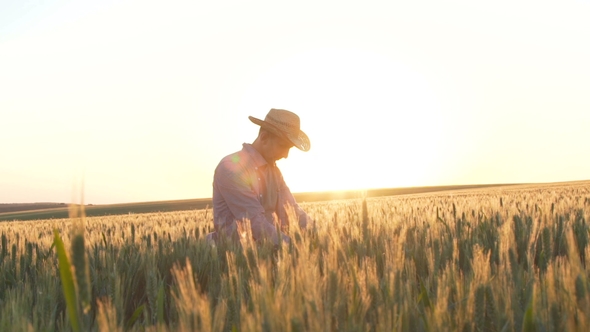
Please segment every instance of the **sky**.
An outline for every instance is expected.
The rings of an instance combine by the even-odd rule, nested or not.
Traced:
[[[248,120],[248,115],[263,119],[271,108],[289,109],[301,117],[301,128],[311,139],[311,150],[305,153],[292,148],[289,158],[278,163],[292,192],[467,184],[556,182],[590,180],[590,0],[567,1],[295,1],[132,1],[0,0],[0,203],[37,202],[70,202],[82,196],[85,203],[100,204],[202,198],[211,197],[213,172],[220,159],[256,139],[258,127]]]

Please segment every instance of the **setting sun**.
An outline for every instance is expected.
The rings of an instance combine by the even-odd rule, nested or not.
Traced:
[[[292,152],[288,160],[280,163],[284,175],[293,191],[303,191],[361,189],[389,186],[425,185],[433,181],[432,174],[436,172],[433,163],[439,152],[444,136],[440,104],[427,79],[412,68],[388,59],[376,53],[347,48],[319,48],[293,55],[262,73],[247,89],[239,107],[255,114],[274,105],[298,111],[302,119],[302,129],[310,136],[312,148],[308,153]]]

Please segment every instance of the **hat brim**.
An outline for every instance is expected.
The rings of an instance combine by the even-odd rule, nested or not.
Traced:
[[[290,141],[294,146],[300,150],[305,152],[309,151],[310,147],[310,141],[307,135],[301,130],[297,133],[292,133],[286,132],[281,130],[275,126],[263,120],[256,118],[252,116],[248,116],[249,120],[255,124],[259,125],[263,128],[267,129],[273,133]]]

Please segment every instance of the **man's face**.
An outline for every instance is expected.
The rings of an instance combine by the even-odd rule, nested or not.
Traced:
[[[294,145],[289,141],[281,137],[271,134],[267,134],[268,136],[265,141],[265,154],[264,156],[266,160],[270,162],[274,162],[283,158],[287,158],[289,153],[290,148]]]

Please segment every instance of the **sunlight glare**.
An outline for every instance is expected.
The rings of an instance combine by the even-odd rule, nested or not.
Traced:
[[[276,65],[253,82],[245,94],[240,107],[252,114],[259,114],[272,107],[292,110],[301,117],[302,128],[311,138],[311,150],[307,153],[292,153],[288,161],[279,163],[284,175],[293,192],[357,189],[424,185],[432,182],[434,177],[434,161],[440,153],[439,147],[443,140],[441,129],[443,122],[437,100],[426,79],[411,68],[380,54],[352,49],[338,49],[324,48],[299,53]]]

